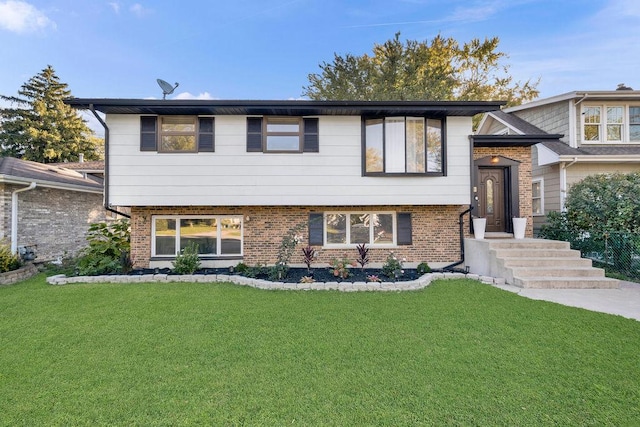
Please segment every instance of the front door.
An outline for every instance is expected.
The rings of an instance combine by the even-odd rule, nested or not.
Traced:
[[[505,172],[504,168],[479,168],[478,197],[478,216],[486,218],[486,232],[502,232],[506,231],[504,218],[505,212],[504,198],[505,185],[504,178]]]

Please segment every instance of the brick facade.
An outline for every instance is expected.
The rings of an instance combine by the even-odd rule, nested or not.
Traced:
[[[518,190],[519,196],[519,216],[527,218],[527,225],[525,233],[525,237],[533,237],[532,202],[532,176],[531,147],[502,147],[500,148],[475,148],[473,152],[474,160],[490,156],[502,156],[520,162],[518,170],[519,174],[519,186]]]
[[[102,194],[39,187],[18,194],[18,246],[37,246],[36,252],[38,261],[52,260],[67,254],[71,255],[76,253],[87,244],[85,238],[89,225],[94,222],[98,222],[105,219],[105,211],[102,205]],[[0,184],[0,237],[8,244],[11,237],[11,202],[12,192],[26,186],[20,185]]]
[[[451,263],[460,260],[459,216],[468,206],[448,206],[380,206],[320,207],[316,206],[296,207],[265,206],[227,207],[132,207],[132,221],[131,256],[135,267],[148,267],[151,255],[151,227],[153,215],[242,215],[244,219],[244,262],[249,265],[262,264],[272,265],[276,261],[278,249],[284,235],[298,224],[307,224],[309,213],[328,211],[384,211],[407,212],[412,213],[412,245],[398,247],[393,249],[394,253],[410,262]],[[345,255],[350,259],[355,259],[358,252],[354,249],[324,249],[317,247],[319,254],[317,262],[328,263],[333,259]],[[370,254],[372,263],[382,263],[386,258],[390,249],[372,249]],[[300,265],[303,261],[300,251],[296,251],[291,262]],[[299,246],[306,246],[308,241],[308,231],[305,227],[302,233],[303,239]],[[469,229],[468,216],[465,216],[465,232]]]

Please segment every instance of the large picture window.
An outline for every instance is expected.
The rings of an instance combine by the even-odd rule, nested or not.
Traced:
[[[626,105],[584,105],[581,110],[582,124],[582,141],[586,143],[636,143],[640,142],[640,106]]]
[[[325,235],[324,241],[327,246],[334,245],[354,245],[358,244],[377,245],[396,245],[396,215],[392,212],[351,212],[337,213],[330,212],[324,214],[324,227]]]
[[[429,119],[421,117],[406,117],[393,117],[366,119],[364,127],[364,172],[371,175],[384,174],[429,174],[442,175],[444,170],[443,162],[444,158],[443,129],[442,121],[437,119]]]
[[[173,257],[192,242],[198,246],[198,254],[205,257],[230,256],[242,256],[242,242],[243,236],[242,217],[238,216],[154,216],[152,230],[152,256],[159,257]]]

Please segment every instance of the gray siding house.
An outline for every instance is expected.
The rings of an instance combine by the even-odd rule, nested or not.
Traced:
[[[485,114],[476,132],[481,135],[517,135],[548,134],[548,138],[532,147],[532,206],[535,232],[545,222],[548,211],[563,211],[567,191],[571,185],[592,174],[607,173],[626,173],[640,171],[640,91],[626,90],[610,91],[576,91]]]

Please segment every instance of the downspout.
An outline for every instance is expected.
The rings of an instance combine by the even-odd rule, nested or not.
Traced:
[[[18,193],[28,191],[33,189],[37,186],[36,182],[32,182],[28,187],[21,188],[12,192],[11,223],[11,254],[17,254],[18,225]]]
[[[444,271],[452,270],[455,267],[464,263],[465,262],[464,239],[464,221],[463,216],[469,213],[474,209],[473,205],[469,205],[469,208],[463,212],[459,216],[459,227],[460,247],[461,259],[458,261],[444,267],[441,269]]]
[[[97,113],[95,109],[93,104],[89,104],[89,109],[105,130],[105,160],[104,177],[103,186],[104,184],[103,195],[104,195],[103,202],[104,208],[108,211],[125,217],[130,219],[130,215],[121,212],[114,209],[110,207],[109,198],[109,129],[107,125]]]
[[[565,210],[565,203],[567,188],[567,181],[566,170],[578,161],[578,157],[574,157],[572,161],[568,164],[564,163],[561,164],[560,179],[560,209],[563,213]]]

